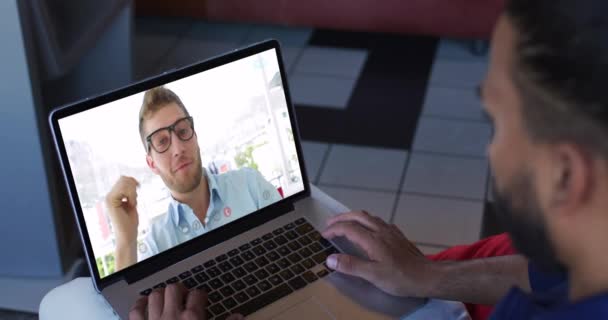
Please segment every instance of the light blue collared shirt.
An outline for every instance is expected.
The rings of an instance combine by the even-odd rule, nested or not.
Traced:
[[[138,244],[138,262],[201,235],[211,230],[240,218],[259,209],[274,203],[282,199],[276,188],[270,183],[255,169],[245,168],[218,175],[214,175],[206,171],[210,194],[210,200],[204,224],[199,220],[189,206],[173,199],[168,206],[168,211],[153,223],[149,231],[145,236],[142,242]]]

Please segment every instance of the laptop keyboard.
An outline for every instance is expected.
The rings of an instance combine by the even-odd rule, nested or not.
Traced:
[[[141,292],[142,295],[149,295],[153,289],[164,288],[168,284],[181,282],[189,289],[204,289],[208,293],[209,303],[207,311],[207,319],[225,319],[230,313],[238,313],[247,316],[332,272],[325,264],[328,255],[339,252],[330,242],[323,238],[305,218],[299,218],[293,222],[220,255],[215,258],[184,272]]]

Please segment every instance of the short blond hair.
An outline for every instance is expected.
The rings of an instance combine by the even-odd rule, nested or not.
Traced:
[[[160,86],[151,89],[145,92],[139,114],[139,131],[142,142],[147,152],[147,146],[144,134],[144,121],[152,116],[156,112],[174,102],[180,109],[184,111],[185,116],[190,116],[187,110],[178,95],[171,90],[164,87],[165,86]]]

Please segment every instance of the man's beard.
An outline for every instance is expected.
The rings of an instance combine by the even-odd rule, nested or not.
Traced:
[[[203,174],[203,170],[201,158],[198,152],[195,160],[192,165],[194,169],[193,175],[186,176],[184,180],[179,182],[176,180],[176,176],[167,177],[163,175],[161,175],[162,180],[169,189],[174,192],[181,193],[181,194],[190,192],[196,189],[200,185],[202,178]]]
[[[550,241],[540,205],[539,200],[534,189],[530,174],[524,171],[515,176],[510,185],[505,188],[502,192],[498,190],[494,180],[492,180],[493,188],[494,204],[498,221],[507,231],[510,235],[514,246],[519,252],[527,257],[530,261],[541,269],[548,272],[566,272],[566,268],[558,259],[554,246]]]

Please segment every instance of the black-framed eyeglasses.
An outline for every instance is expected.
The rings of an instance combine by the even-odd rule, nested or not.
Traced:
[[[174,132],[177,137],[182,141],[189,141],[194,135],[193,118],[189,116],[179,119],[171,125],[167,127],[159,128],[146,137],[147,147],[149,154],[151,146],[157,153],[163,153],[167,151],[171,145],[172,141],[172,136],[171,132]]]

